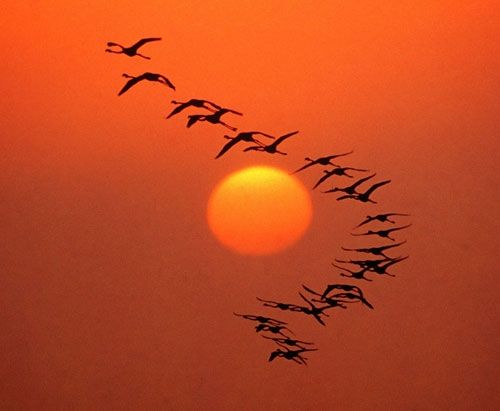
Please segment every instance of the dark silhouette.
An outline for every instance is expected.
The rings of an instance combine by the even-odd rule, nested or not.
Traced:
[[[287,155],[287,153],[279,151],[276,147],[280,144],[286,139],[298,133],[298,131],[294,131],[294,132],[289,133],[279,137],[272,143],[271,144],[262,146],[263,145],[258,145],[245,148],[243,151],[251,151],[249,150],[263,151],[267,152],[271,154],[278,153],[283,155]]]
[[[290,346],[294,347],[303,348],[303,344],[308,345],[314,345],[314,343],[297,340],[289,338],[272,337],[264,336],[264,335],[261,337],[272,340],[277,343],[281,343],[281,344]]]
[[[213,113],[208,115],[198,114],[188,116],[187,128],[190,128],[194,124],[199,121],[206,121],[212,124],[220,124],[229,129],[233,131],[237,131],[237,128],[231,126],[221,121],[221,116],[227,113],[231,113],[239,115],[243,115],[236,111],[227,108],[223,108]]]
[[[295,171],[291,174],[299,172],[307,168],[317,164],[325,166],[331,165],[335,167],[341,167],[336,164],[332,163],[331,160],[336,159],[334,158],[345,156],[353,153],[353,151],[351,151],[347,153],[337,154],[321,157],[314,159],[307,157],[304,159],[309,162],[308,163]]]
[[[354,251],[362,253],[368,253],[370,254],[383,256],[387,258],[391,258],[384,254],[385,249],[386,250],[392,248],[397,247],[405,243],[406,243],[406,239],[405,241],[395,244],[377,247],[363,248],[352,249],[341,247],[343,250],[348,251]]]
[[[387,238],[393,241],[395,241],[395,239],[391,237],[390,238],[390,233],[394,232],[395,231],[401,230],[411,226],[411,224],[407,225],[384,230],[380,230],[376,231],[368,230],[367,232],[363,233],[355,234],[357,233],[351,233],[351,235],[356,236],[377,235],[383,238]]]
[[[387,275],[393,277],[395,277],[395,275],[391,274],[386,271],[390,266],[406,259],[410,257],[408,256],[404,257],[399,257],[391,260],[386,263],[386,264],[374,266],[369,268],[368,270],[377,274],[382,275]]]
[[[330,297],[325,297],[325,301],[326,300],[333,298],[348,299],[352,300],[359,301],[364,305],[371,309],[375,309],[374,308],[362,295],[354,293],[349,292],[345,292],[343,293],[339,293],[334,295]]]
[[[249,320],[256,321],[263,324],[277,325],[282,324],[282,325],[286,325],[287,323],[280,320],[278,320],[268,317],[254,315],[246,314],[241,314],[235,313],[233,312],[234,315],[242,317]]]
[[[125,73],[122,76],[129,79],[121,90],[118,94],[120,96],[140,81],[145,80],[162,83],[174,90],[175,90],[175,86],[164,76],[160,74],[154,73],[146,72],[138,76],[132,76]]]
[[[302,365],[307,365],[306,360],[307,358],[301,356],[302,353],[310,351],[317,351],[317,349],[302,348],[295,350],[291,350],[284,345],[277,343],[286,350],[279,348],[271,353],[268,361],[270,362],[274,360],[275,358],[280,357],[290,360]]]
[[[265,331],[270,332],[274,334],[279,334],[283,336],[284,337],[288,338],[288,336],[281,331],[283,330],[287,330],[293,334],[295,334],[289,328],[283,325],[278,325],[262,324],[263,323],[259,324],[255,327],[256,332],[258,333],[261,331]]]
[[[360,301],[364,304],[368,306],[369,308],[373,309],[373,307],[364,297],[362,290],[358,287],[353,285],[343,284],[329,284],[325,289],[321,297],[323,298],[327,297],[330,292],[334,290],[340,290],[345,292],[344,294],[354,294],[358,296]],[[335,294],[338,296],[343,294]],[[352,297],[347,297],[350,298]]]
[[[247,132],[241,132],[234,137],[232,137],[225,135],[224,138],[231,140],[224,145],[220,152],[217,154],[216,159],[220,157],[236,144],[241,141],[252,142],[257,143],[255,144],[264,145],[260,141],[255,138],[254,139],[254,135],[261,135],[270,138],[274,139],[274,137],[268,134],[257,131],[251,131]]]
[[[324,174],[317,182],[314,186],[313,189],[317,188],[317,187],[327,179],[333,176],[345,176],[351,178],[353,178],[353,176],[345,172],[350,170],[364,172],[370,171],[365,169],[360,169],[349,167],[337,167],[335,168],[331,170],[323,170]]]
[[[256,297],[259,301],[263,302],[263,306],[280,309],[281,310],[291,310],[292,307],[298,307],[297,305],[293,304],[277,302],[275,301],[262,299],[258,297]]]
[[[332,308],[339,307],[344,309],[347,308],[343,301],[338,300],[331,298],[333,299],[331,299],[327,297],[323,297],[322,294],[304,285],[302,285],[303,288],[310,293],[321,297],[320,300],[314,299],[311,301],[315,302],[319,302],[326,303]]]
[[[337,200],[350,199],[348,198],[364,202],[366,202],[377,203],[369,198],[370,194],[378,188],[382,186],[391,182],[391,180],[386,180],[381,182],[380,182],[373,185],[366,191],[364,193],[360,193],[348,194],[337,198]]]
[[[203,108],[208,110],[214,113],[223,108],[222,107],[214,103],[207,100],[197,99],[190,99],[189,101],[183,102],[172,100],[171,103],[177,105],[177,107],[173,109],[171,113],[166,117],[167,119],[179,113],[185,109],[189,107]]]
[[[345,260],[335,259],[336,262],[350,264],[354,264],[359,266],[359,267],[368,269],[369,271],[373,271],[374,268],[379,266],[384,263],[394,260],[394,258],[387,257],[382,259],[376,260]]]
[[[364,276],[364,274],[368,271],[366,268],[362,268],[359,272],[352,271],[344,267],[339,266],[334,263],[332,263],[332,265],[338,268],[346,271],[350,273],[350,275],[344,273],[340,273],[341,276],[357,279],[362,279],[368,281],[373,281]]]
[[[389,217],[394,216],[409,216],[409,214],[393,213],[383,213],[385,214],[380,214],[373,216],[368,215],[365,220],[364,220],[359,224],[356,227],[356,228],[376,220],[382,222],[388,222],[394,224],[395,222],[394,220],[390,220]]]
[[[377,174],[372,174],[372,175],[362,178],[357,181],[353,184],[349,186],[343,188],[337,187],[335,187],[329,190],[322,192],[324,193],[343,192],[347,194],[356,194],[356,188],[364,182],[374,177]]]
[[[120,50],[114,50],[109,48],[104,51],[107,52],[119,54],[124,54],[130,57],[135,56],[139,56],[145,59],[150,59],[150,57],[145,56],[137,52],[140,47],[149,42],[158,41],[162,38],[145,38],[140,40],[131,46],[129,47],[125,47],[117,43],[111,42],[107,42],[107,47],[118,47]]]

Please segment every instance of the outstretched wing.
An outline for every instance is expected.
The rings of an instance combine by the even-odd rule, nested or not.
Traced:
[[[380,182],[373,185],[364,193],[367,197],[368,196],[374,191],[378,188],[391,182],[391,180],[387,180]]]
[[[317,188],[320,184],[333,175],[329,172],[325,170],[324,173],[325,173],[317,182],[314,186],[313,189]]]
[[[127,82],[118,94],[118,96],[122,95],[124,93],[128,90],[133,86],[139,82],[144,79],[143,75],[140,76],[132,78],[129,80]]]
[[[179,113],[191,105],[189,102],[187,102],[179,105],[172,110],[170,114],[166,117],[167,119]]]
[[[303,166],[293,172],[292,174],[294,174],[303,170],[318,163],[318,161],[316,160],[312,160]]]
[[[145,44],[149,42],[156,41],[158,41],[162,39],[160,38],[143,38],[135,43],[131,48],[135,48],[137,49],[141,47]]]
[[[296,131],[289,133],[282,136],[281,136],[274,141],[273,143],[276,147],[278,145],[286,139],[298,133],[300,131]]]
[[[235,137],[236,138],[231,138],[229,142],[224,145],[224,146],[218,154],[217,153],[216,159],[220,157],[230,149],[237,143],[241,140],[240,139]]]
[[[204,116],[201,115],[192,115],[188,116],[188,121],[186,127],[189,128],[198,121],[199,121],[200,118]]]
[[[164,83],[169,87],[174,90],[175,90],[175,86],[173,84],[169,79],[162,75],[159,75],[160,78],[163,79]]]
[[[409,224],[404,226],[398,227],[396,227],[388,230],[390,230],[390,232],[397,231],[403,229],[404,229],[411,226],[411,224]]]

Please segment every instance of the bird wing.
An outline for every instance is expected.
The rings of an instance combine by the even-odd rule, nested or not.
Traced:
[[[333,175],[333,174],[325,170],[325,174],[320,178],[314,186],[313,189],[317,188],[320,184]]]
[[[410,216],[410,214],[394,213],[387,213],[382,215],[386,216],[384,217],[397,216]]]
[[[144,77],[143,75],[129,79],[123,87],[118,94],[119,96],[126,92],[128,90],[133,86],[145,78]]]
[[[280,356],[281,352],[280,350],[277,350],[273,351],[270,355],[268,360],[269,362],[273,361],[276,357]]]
[[[160,38],[143,38],[135,43],[131,48],[135,48],[137,49],[144,45],[145,44],[149,42],[156,41],[158,41],[162,39]]]
[[[375,173],[371,175],[360,179],[350,186],[349,188],[354,189],[355,189],[364,182],[372,178],[377,174]]]
[[[183,103],[174,108],[168,116],[166,117],[167,119],[179,113],[191,105],[188,101],[187,103]]]
[[[310,293],[316,295],[321,296],[321,294],[304,285],[302,285],[303,288]]]
[[[170,80],[166,77],[162,75],[159,75],[160,78],[163,79],[166,85],[174,90],[175,90],[175,87]]]
[[[391,180],[387,180],[380,182],[373,185],[367,190],[364,194],[368,196],[374,191],[378,188],[391,182]]]
[[[369,216],[368,217],[355,227],[356,228],[358,228],[372,221],[373,221],[374,218],[373,218]]]
[[[406,241],[406,240],[399,243],[390,245],[389,245],[378,247],[377,248],[378,250],[383,251],[387,249],[393,248],[401,245],[407,242]]]
[[[411,224],[409,224],[404,226],[398,227],[397,227],[387,230],[387,231],[391,232],[400,230],[411,226]]]
[[[286,139],[298,133],[300,131],[296,131],[289,133],[282,136],[281,136],[274,141],[273,144],[274,145],[276,146]]]
[[[243,150],[245,152],[253,150],[262,151],[262,146],[256,145],[258,146],[252,146],[248,147]]]
[[[225,153],[232,147],[241,140],[235,136],[234,138],[230,139],[230,141],[224,145],[220,152],[217,154],[216,159],[220,157]]]
[[[188,117],[187,128],[189,128],[198,121],[199,121],[200,117],[203,117],[200,115],[191,115],[189,116]]]
[[[291,174],[293,174],[301,171],[305,169],[318,163],[318,161],[317,160],[313,160],[298,169]]]

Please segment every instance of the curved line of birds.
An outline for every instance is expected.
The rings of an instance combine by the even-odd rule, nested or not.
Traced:
[[[324,317],[328,317],[326,311],[335,308],[346,309],[348,304],[359,303],[370,309],[374,309],[373,305],[367,300],[361,288],[356,285],[341,283],[332,283],[325,286],[321,292],[303,284],[298,294],[305,304],[288,303],[256,297],[262,306],[277,310],[299,313],[311,317],[320,325],[325,326]],[[363,258],[353,259],[336,259],[331,265],[340,270],[339,275],[361,281],[372,281],[368,274],[395,276],[387,271],[391,266],[407,259],[409,255],[393,257],[389,256],[388,252],[406,243],[406,240],[397,242],[391,234],[410,227],[411,223],[401,226],[378,229],[369,229],[364,232],[351,232],[352,236],[371,236],[389,240],[391,243],[361,248],[340,247],[346,252],[371,255],[372,259]],[[273,342],[277,348],[271,352],[268,361],[278,358],[289,360],[301,365],[307,365],[305,353],[319,350],[314,347],[314,343],[297,339],[289,334],[295,334],[285,321],[262,315],[233,313],[235,315],[257,323],[254,330],[264,338]],[[229,113],[242,116],[241,112],[221,106],[208,100],[192,98],[184,102],[174,100],[170,102],[176,106],[166,117],[168,119],[191,107],[206,110],[205,113],[188,115],[186,127],[189,128],[199,122],[219,124],[235,133],[238,129],[221,120],[222,116]],[[219,158],[240,142],[251,143],[243,151],[257,151],[287,155],[277,147],[286,140],[299,132],[294,131],[278,137],[259,131],[243,131],[233,136],[223,135],[228,141],[214,158]],[[323,170],[323,174],[313,186],[313,190],[334,176],[354,179],[352,172],[366,173],[370,170],[338,165],[336,159],[350,155],[353,151],[335,154],[315,158],[305,157],[306,163],[291,174],[300,172],[314,166],[332,167]],[[371,197],[374,191],[390,183],[392,180],[384,180],[373,184],[363,191],[358,191],[359,187],[376,176],[375,173],[358,179],[350,185],[343,187],[335,186],[321,193],[341,193],[335,200],[340,201],[348,199],[364,203],[378,204]],[[162,74],[146,72],[140,75],[134,76],[124,73],[123,77],[129,79],[118,93],[119,97],[137,84],[144,80],[160,83],[175,91],[175,85]],[[131,57],[137,56],[149,60],[149,57],[139,53],[139,49],[147,43],[161,41],[159,37],[142,39],[128,47],[112,42],[108,42],[106,52],[125,55]],[[408,217],[406,213],[389,212],[373,215],[369,215],[354,228],[354,230],[374,222],[396,224],[392,217]],[[265,144],[255,137],[261,136],[275,141],[269,144]]]

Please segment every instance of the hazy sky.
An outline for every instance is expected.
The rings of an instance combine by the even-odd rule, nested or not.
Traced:
[[[0,22],[1,63],[0,216],[0,408],[16,410],[67,409],[84,410],[136,409],[203,410],[491,410],[500,408],[498,389],[499,330],[498,309],[499,190],[498,137],[500,122],[500,5],[493,1],[164,1],[3,1]],[[268,164],[290,171],[302,165],[304,157],[355,150],[342,164],[374,170],[379,178],[393,181],[377,193],[378,206],[335,201],[334,197],[312,191],[313,223],[301,241],[282,253],[265,257],[245,257],[227,250],[214,239],[206,223],[206,203],[212,189],[226,175],[247,165]],[[375,311],[356,306],[332,313],[324,328],[309,318],[260,307],[255,296],[300,303],[297,292],[303,282],[315,288],[343,280],[329,263],[347,255],[339,248],[367,244],[348,233],[367,213],[390,211],[411,213],[412,227],[397,237],[409,241],[400,252],[411,256],[392,270],[396,278],[380,277],[362,286]],[[181,100],[195,97],[209,99],[245,113],[233,121],[241,129],[256,129],[279,135],[297,129],[300,134],[286,142],[287,157],[235,150],[216,160],[226,129],[203,123],[186,130],[184,115],[165,120],[172,97]],[[251,322],[235,317],[232,311],[265,314],[287,320],[299,339],[315,342],[320,351],[310,354],[307,368],[284,360],[266,361],[274,346],[255,333]],[[157,84],[141,84],[117,98],[125,73],[135,75],[147,71],[163,73],[178,87],[176,92]],[[151,61],[103,52],[107,41],[128,44],[153,35],[164,39],[142,49]],[[297,175],[310,188],[321,170],[312,170]]]

